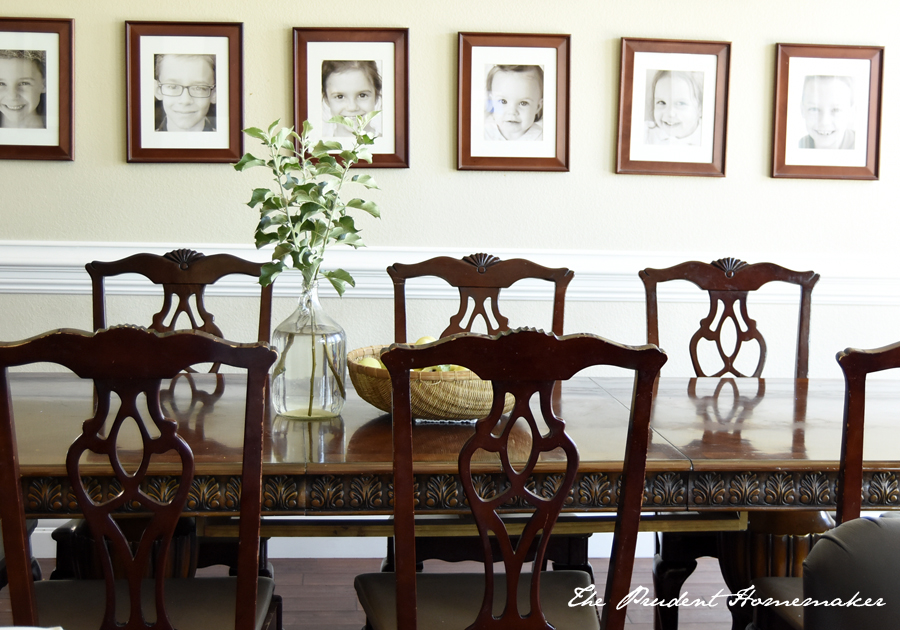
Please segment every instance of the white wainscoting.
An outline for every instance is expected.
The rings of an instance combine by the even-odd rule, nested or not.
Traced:
[[[813,303],[844,305],[900,305],[900,268],[879,259],[862,260],[829,254],[774,254],[763,252],[648,252],[620,251],[492,249],[478,246],[470,248],[367,247],[356,250],[349,248],[329,249],[326,258],[328,268],[345,268],[356,280],[357,286],[345,293],[345,299],[379,298],[393,299],[392,285],[384,269],[395,262],[413,263],[438,255],[460,257],[479,252],[487,252],[502,259],[525,258],[549,267],[568,267],[576,273],[566,296],[569,301],[639,302],[644,300],[643,287],[637,276],[639,270],[648,267],[667,267],[689,259],[708,261],[731,256],[750,262],[772,261],[797,270],[815,269],[822,277],[813,294]],[[115,260],[139,252],[165,253],[184,246],[180,244],[101,242],[0,241],[0,294],[90,294],[90,283],[83,264],[93,260]],[[424,281],[409,284],[406,292],[411,299],[453,299],[454,291],[439,280]],[[268,250],[258,251],[250,245],[218,244],[197,244],[194,248],[204,253],[228,253],[263,262],[268,259]],[[118,277],[107,281],[108,293],[137,295],[151,292],[153,288],[139,278]],[[551,297],[541,283],[521,283],[506,291],[505,296],[512,300],[545,300]],[[248,283],[225,278],[208,292],[212,295],[252,296]],[[664,301],[683,302],[705,301],[704,295],[685,284],[667,291],[659,298]],[[299,274],[286,273],[275,284],[275,295],[296,296],[300,282]],[[782,303],[796,300],[790,288],[776,286],[759,297],[762,302]],[[332,293],[331,286],[322,286],[323,297]]]

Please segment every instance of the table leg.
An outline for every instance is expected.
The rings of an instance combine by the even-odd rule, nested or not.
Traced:
[[[698,558],[706,556],[717,557],[719,550],[717,533],[711,532],[662,532],[657,534],[656,543],[657,547],[652,570],[655,597],[668,601],[679,597],[684,583],[696,568]],[[654,630],[678,630],[678,607],[655,606]]]

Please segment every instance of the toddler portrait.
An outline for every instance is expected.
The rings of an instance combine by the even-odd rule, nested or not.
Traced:
[[[647,85],[647,101],[649,105],[645,111],[646,132],[645,143],[653,145],[700,146],[702,131],[703,83],[703,71],[651,70],[652,78]]]
[[[322,64],[323,137],[352,137],[351,131],[344,126],[328,122],[334,115],[349,118],[366,114],[381,108],[382,80],[376,61],[368,60],[324,60]],[[372,138],[380,136],[380,113],[362,130]]]
[[[214,54],[155,54],[154,58],[156,86],[154,94],[156,104],[162,106],[156,108],[156,130],[163,132],[210,132],[216,130],[216,120],[214,106],[216,102],[216,62]]]
[[[0,128],[23,128],[46,129],[46,50],[0,50]]]
[[[486,78],[486,101],[484,125],[484,139],[495,141],[536,141],[543,140],[543,86],[544,77],[543,68],[538,65],[498,65],[489,66]]]
[[[810,75],[805,77],[801,101],[802,113],[808,135],[802,137],[799,142],[799,148],[808,149],[855,149],[855,133],[851,128],[854,109],[853,80],[848,76],[836,76]]]

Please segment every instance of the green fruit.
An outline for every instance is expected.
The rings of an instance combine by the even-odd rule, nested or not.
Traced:
[[[357,364],[361,366],[377,368],[382,368],[384,367],[379,360],[375,358],[370,356],[366,356],[358,360]]]

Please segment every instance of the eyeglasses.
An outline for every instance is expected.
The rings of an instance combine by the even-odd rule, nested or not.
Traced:
[[[185,86],[177,84],[168,84],[159,83],[160,92],[165,96],[173,97],[177,97],[182,95],[185,88],[187,88],[189,95],[196,98],[208,98],[216,85],[209,86],[205,85],[197,85]]]

